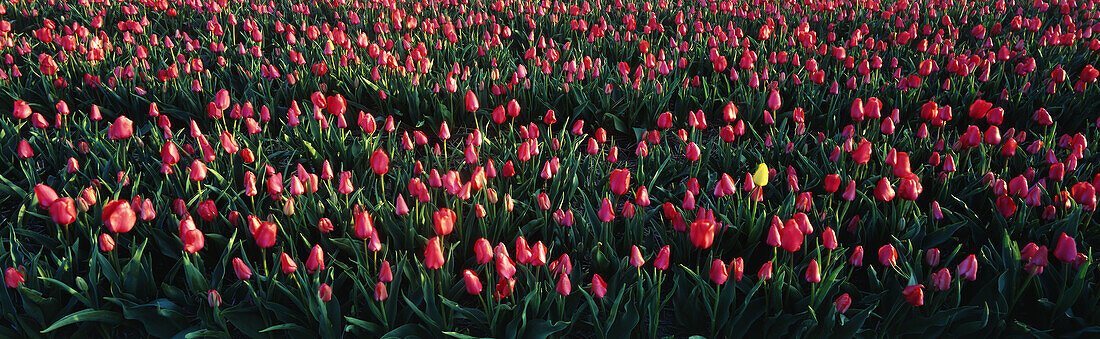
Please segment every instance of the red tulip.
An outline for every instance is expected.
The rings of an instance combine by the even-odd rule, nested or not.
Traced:
[[[232,260],[232,264],[235,274],[239,280],[246,280],[251,277],[252,273],[250,268],[244,264],[243,260],[238,257]]]
[[[25,281],[23,273],[19,272],[14,268],[10,267],[5,270],[5,283],[8,288],[17,288]]]
[[[328,234],[334,230],[334,226],[332,222],[329,218],[320,218],[318,221],[318,231],[324,234]]]
[[[640,267],[644,265],[645,261],[640,252],[640,250],[635,244],[631,249],[630,264],[635,267]]]
[[[772,276],[772,263],[773,262],[769,261],[762,265],[757,275],[759,280],[765,281],[770,279]]]
[[[1074,201],[1083,206],[1086,211],[1094,211],[1097,205],[1096,188],[1091,184],[1087,182],[1080,182],[1071,187],[1070,191]]]
[[[125,233],[130,231],[133,227],[136,221],[136,216],[130,204],[125,200],[113,200],[104,205],[102,213],[102,219],[104,223],[111,232],[118,233]]]
[[[879,258],[880,263],[888,267],[897,265],[897,253],[895,249],[890,243],[881,247],[878,252]]]
[[[115,140],[121,139],[125,139],[131,137],[133,133],[133,121],[124,116],[120,115],[115,121],[114,123],[109,126],[108,131],[108,139]]]
[[[180,238],[185,250],[189,253],[196,253],[204,247],[205,243],[204,234],[196,228],[192,219],[189,216],[180,221]]]
[[[783,249],[789,252],[794,252],[799,250],[804,240],[805,235],[799,228],[795,220],[791,219],[786,222],[783,227],[779,229],[779,231],[781,238],[781,245]]]
[[[631,174],[628,169],[616,169],[611,171],[610,178],[610,186],[613,193],[617,195],[622,195],[629,191],[630,186]]]
[[[106,233],[102,233],[98,238],[98,244],[101,251],[106,252],[111,252],[114,248],[116,243],[114,239],[110,235]]]
[[[607,291],[607,284],[602,277],[601,278],[598,274],[594,274],[592,279],[591,286],[591,290],[593,295],[597,298],[602,298],[606,295]]]
[[[835,231],[831,227],[827,227],[823,233],[822,236],[823,245],[828,249],[832,250],[838,247]]]
[[[285,274],[289,274],[294,273],[297,269],[297,263],[285,252],[280,255],[281,272]]]
[[[386,287],[384,283],[380,281],[375,285],[374,294],[373,296],[375,301],[381,302],[388,298],[388,295]]]
[[[36,199],[38,200],[40,208],[44,209],[48,209],[58,198],[57,193],[50,187],[43,184],[37,184],[34,188]]]
[[[261,222],[257,219],[257,227],[253,235],[259,248],[269,248],[275,245],[278,231],[277,226],[274,222]]]
[[[366,211],[364,211],[355,214],[354,219],[354,228],[355,236],[360,239],[366,239],[370,237],[374,232],[373,218],[371,217],[370,213]]]
[[[481,283],[479,278],[476,273],[466,268],[463,273],[463,277],[465,285],[466,290],[469,294],[474,295],[478,295],[482,291],[483,287]]]
[[[950,285],[952,278],[950,271],[946,268],[943,268],[937,272],[936,272],[931,275],[931,281],[932,285],[936,290],[945,291],[950,289]]]
[[[1059,238],[1054,253],[1055,257],[1061,261],[1068,263],[1073,262],[1077,257],[1077,253],[1076,244],[1074,238],[1068,236],[1064,231]]]
[[[308,258],[306,264],[307,272],[314,273],[325,269],[324,256],[323,250],[319,245],[315,245],[311,250]]]
[[[327,302],[331,300],[332,296],[332,287],[325,283],[322,283],[318,288],[318,295],[319,299],[323,302]]]
[[[19,158],[25,159],[30,158],[34,156],[34,152],[30,144],[24,139],[20,139],[20,140],[17,146],[17,154]]]
[[[377,148],[372,154],[370,161],[372,169],[376,174],[380,175],[384,175],[388,172],[389,168],[389,157],[381,148]]]
[[[615,219],[615,214],[610,201],[608,198],[604,198],[601,203],[601,206],[598,212],[598,216],[600,220],[606,223],[611,221]]]
[[[905,298],[907,303],[914,306],[920,306],[924,304],[924,298],[923,291],[924,285],[919,284],[907,286],[902,292],[902,293]]]
[[[437,236],[430,239],[425,250],[425,265],[430,269],[437,269],[442,267],[445,261],[440,237]]]
[[[782,102],[778,90],[772,89],[769,94],[767,101],[768,108],[773,111],[777,110],[782,106]]]
[[[887,202],[891,201],[895,196],[895,192],[889,180],[885,176],[878,181],[878,182],[874,191],[874,195],[877,200]]]
[[[849,294],[845,293],[841,295],[834,301],[834,305],[837,312],[843,314],[848,310],[851,305],[852,301]]]
[[[216,218],[218,214],[216,204],[211,200],[209,199],[199,203],[197,210],[197,212],[204,221],[208,222],[212,222]]]
[[[695,247],[703,249],[709,248],[713,243],[717,227],[716,223],[711,220],[704,219],[702,220],[697,220],[691,224],[689,236],[692,243]]]
[[[654,267],[661,270],[666,270],[669,266],[670,253],[670,249],[669,245],[665,245],[665,246],[661,248],[654,260]]]
[[[925,256],[925,262],[931,267],[938,266],[940,259],[940,252],[937,248],[933,248],[926,251]]]
[[[435,231],[438,235],[443,236],[450,234],[452,231],[457,218],[456,213],[452,210],[445,208],[443,208],[433,213],[433,219]]]
[[[709,275],[711,281],[719,285],[723,284],[727,281],[728,277],[728,272],[725,263],[720,259],[715,259],[713,260]]]
[[[821,276],[819,264],[817,263],[816,259],[812,259],[809,265],[806,270],[805,274],[805,278],[808,282],[813,283],[819,283],[821,280]]]
[[[476,241],[474,248],[478,264],[484,264],[488,263],[492,261],[493,255],[493,250],[488,240],[484,238],[481,238]]]
[[[824,182],[824,187],[827,192],[831,193],[835,193],[839,188],[840,182],[840,178],[839,174],[830,174],[825,177]]]
[[[392,270],[389,262],[384,260],[379,271],[379,275],[378,279],[382,282],[389,282],[393,280]]]
[[[196,182],[204,180],[207,174],[207,166],[203,162],[198,159],[195,159],[190,167],[189,179]]]
[[[1017,208],[1014,199],[1007,195],[999,196],[995,202],[995,206],[1002,216],[1006,218],[1014,214]]]
[[[57,198],[49,207],[50,215],[54,222],[60,225],[68,225],[76,221],[76,215],[75,202],[71,197]]]
[[[859,164],[866,164],[869,162],[872,150],[870,142],[866,140],[862,140],[858,145],[856,149],[851,152],[851,156],[852,160]]]
[[[975,255],[972,254],[965,258],[963,262],[958,265],[958,271],[959,276],[968,280],[972,281],[976,280],[977,269],[978,265]]]
[[[849,259],[849,263],[857,267],[861,267],[863,264],[863,257],[864,251],[862,246],[856,246],[854,249],[852,254]]]
[[[472,90],[468,90],[465,96],[465,107],[468,112],[476,112],[479,108],[478,99],[476,95]]]
[[[571,283],[569,279],[567,274],[561,274],[558,282],[556,286],[556,292],[563,296],[568,296],[571,292]]]

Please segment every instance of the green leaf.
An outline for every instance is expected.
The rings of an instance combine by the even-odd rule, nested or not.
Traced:
[[[60,319],[44,330],[40,333],[48,333],[68,325],[83,322],[96,322],[109,323],[113,324],[118,323],[122,320],[122,316],[116,312],[103,310],[85,309],[68,315]]]

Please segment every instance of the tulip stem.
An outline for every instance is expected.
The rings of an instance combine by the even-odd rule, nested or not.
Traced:
[[[269,273],[268,266],[268,264],[266,260],[267,256],[266,255],[266,248],[262,248],[261,251],[261,260],[263,264],[264,274],[265,277],[268,277]]]
[[[718,329],[718,325],[717,327],[718,322],[717,313],[719,301],[720,300],[721,284],[716,284],[716,288],[715,301],[712,308],[712,333],[717,335]]]

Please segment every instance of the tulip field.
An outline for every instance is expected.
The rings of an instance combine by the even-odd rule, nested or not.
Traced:
[[[918,337],[1087,337],[1100,335],[1100,270],[1094,264],[1100,239],[1096,189],[1100,186],[1100,0],[915,1],[911,0],[401,0],[266,1],[248,0],[11,0],[0,4],[0,303],[0,337],[458,337]]]

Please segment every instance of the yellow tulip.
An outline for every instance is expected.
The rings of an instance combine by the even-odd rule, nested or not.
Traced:
[[[763,187],[767,185],[769,180],[769,170],[766,164],[762,163],[758,165],[758,166],[755,172],[752,177],[753,183],[757,186]]]

